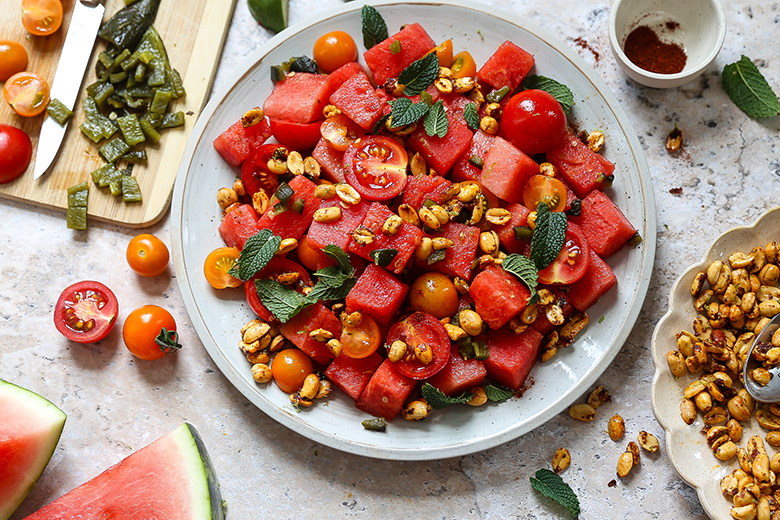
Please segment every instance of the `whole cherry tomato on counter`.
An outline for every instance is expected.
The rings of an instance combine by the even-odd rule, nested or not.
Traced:
[[[0,184],[10,182],[14,180],[24,173],[29,165],[32,154],[32,145],[29,136],[23,131],[10,125],[0,124]]]
[[[354,41],[350,35],[343,31],[334,31],[321,36],[315,43],[313,51],[314,59],[321,70],[327,73],[332,72],[342,66],[357,59],[357,47]]]
[[[63,19],[63,8],[60,0],[22,0],[22,23],[26,30],[32,34],[40,36],[44,36],[55,33],[60,27]]]
[[[50,91],[48,83],[40,76],[31,72],[20,72],[10,77],[5,83],[3,88],[3,92],[5,100],[18,115],[26,117],[36,116],[45,110],[50,100]]]
[[[54,310],[54,321],[56,329],[69,340],[80,343],[93,343],[101,340],[113,329],[118,312],[118,303],[116,297],[112,291],[102,283],[94,281],[81,281],[68,287],[61,293]]]
[[[131,312],[125,320],[123,328],[123,340],[128,350],[137,357],[144,360],[154,360],[182,348],[178,341],[178,335],[174,318],[167,310],[155,305],[146,305]]]
[[[160,275],[166,270],[169,260],[169,252],[164,242],[155,236],[150,234],[142,234],[135,237],[129,242],[126,253],[126,258],[128,263],[133,270],[140,275],[146,277],[155,277]]]
[[[25,70],[28,63],[28,54],[24,47],[19,43],[11,41],[0,41],[0,82],[4,82],[13,75]]]

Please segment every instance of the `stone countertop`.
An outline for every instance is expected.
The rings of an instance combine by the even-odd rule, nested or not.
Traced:
[[[24,517],[187,420],[198,428],[211,454],[231,519],[355,517],[477,519],[548,519],[568,516],[562,508],[531,490],[528,479],[539,468],[548,467],[556,447],[568,447],[572,457],[571,467],[561,474],[579,496],[583,519],[707,518],[695,494],[676,473],[665,452],[643,458],[641,466],[611,487],[617,460],[627,441],[643,429],[656,434],[664,445],[663,432],[652,413],[649,395],[653,369],[649,351],[653,326],[666,310],[668,293],[676,277],[704,254],[713,239],[731,227],[747,224],[778,203],[780,167],[777,150],[780,118],[752,121],[733,105],[720,85],[722,66],[737,61],[742,53],[752,57],[775,90],[780,86],[780,49],[775,42],[780,22],[780,3],[745,0],[725,2],[729,32],[717,61],[697,81],[673,90],[654,90],[632,83],[619,70],[608,45],[608,2],[555,0],[528,6],[526,2],[485,0],[546,29],[573,48],[606,81],[628,113],[644,149],[654,183],[657,212],[657,250],[650,288],[641,314],[624,348],[599,380],[613,396],[590,424],[575,422],[565,412],[520,438],[481,453],[432,462],[391,462],[358,457],[319,445],[282,427],[248,402],[220,373],[200,343],[187,316],[172,268],[154,280],[138,277],[125,265],[124,250],[137,231],[93,221],[86,233],[66,231],[63,214],[5,200],[0,203],[2,290],[0,294],[0,376],[44,395],[69,414],[55,454],[40,481],[12,519]],[[69,343],[55,331],[50,317],[61,289],[81,279],[100,279],[117,294],[121,307],[117,326],[107,339],[93,346]],[[127,353],[121,339],[121,324],[130,310],[149,303],[166,307],[176,318],[185,350],[156,362],[140,362]],[[238,1],[214,88],[231,83],[240,60],[272,36],[254,23],[243,0]],[[291,24],[340,4],[338,0],[290,0]],[[607,419],[617,412],[626,419],[626,441],[614,444],[606,434]],[[665,136],[677,125],[685,135],[685,148],[672,157],[664,148]],[[147,230],[169,242],[170,217]]]

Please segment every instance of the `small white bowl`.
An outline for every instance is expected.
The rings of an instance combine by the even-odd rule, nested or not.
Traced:
[[[650,87],[659,88],[673,88],[684,84],[698,77],[713,61],[722,47],[726,32],[726,19],[724,10],[719,0],[614,0],[610,18],[610,43],[613,54],[625,74],[637,82]],[[679,44],[686,52],[687,61],[682,71],[672,74],[663,74],[651,72],[641,68],[629,60],[623,49],[627,36],[636,28],[643,25],[651,27],[663,42]],[[667,22],[673,22],[677,24],[673,30],[667,30]]]

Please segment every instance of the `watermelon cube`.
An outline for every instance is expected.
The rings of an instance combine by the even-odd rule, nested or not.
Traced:
[[[539,167],[537,163],[502,137],[495,137],[484,161],[480,182],[498,197],[509,202],[522,202],[522,193],[524,185],[531,176],[539,173]]]
[[[428,235],[432,238],[443,237],[452,240],[453,245],[446,249],[444,259],[430,264],[426,261],[417,259],[416,264],[420,269],[439,272],[451,277],[457,276],[465,280],[470,280],[473,262],[476,257],[479,243],[480,231],[478,227],[469,226],[451,221],[440,228],[440,232],[435,235]]]
[[[413,23],[407,25],[400,31],[366,51],[363,56],[368,67],[372,73],[375,81],[379,86],[383,86],[388,79],[396,77],[415,60],[419,59],[436,46],[435,43],[419,23]],[[399,42],[400,52],[395,53],[390,49],[394,42]]]
[[[322,110],[328,103],[328,99],[331,92],[328,76],[309,73],[295,73],[275,85],[271,93],[266,99],[262,108],[267,117],[300,123],[308,123],[322,118]]]
[[[264,143],[271,135],[271,131],[269,123],[264,117],[260,122],[249,127],[244,127],[240,120],[232,125],[214,140],[213,145],[222,158],[232,166],[238,166],[242,164],[253,151]]]
[[[475,359],[464,360],[461,356],[457,345],[452,344],[449,363],[441,370],[428,379],[428,382],[445,394],[452,397],[457,396],[464,392],[482,384],[485,378],[487,372],[482,361]]]
[[[530,242],[520,241],[515,238],[514,228],[520,226],[527,226],[527,220],[530,210],[521,204],[515,203],[510,203],[506,208],[510,213],[510,221],[506,224],[493,226],[492,229],[497,233],[500,242],[508,254],[530,254]]]
[[[453,182],[473,181],[479,181],[481,176],[482,169],[476,166],[470,162],[470,158],[474,156],[479,157],[484,163],[495,136],[486,133],[481,130],[477,130],[473,135],[470,145],[462,154],[455,164],[451,173],[451,178]]]
[[[441,176],[447,175],[454,164],[461,155],[470,145],[473,133],[461,118],[457,118],[451,114],[447,114],[449,125],[448,131],[444,137],[430,136],[426,133],[423,125],[419,125],[409,136],[407,143],[408,148],[419,153],[425,158],[427,166],[434,169],[437,174]]]
[[[365,245],[358,244],[354,239],[350,242],[349,250],[361,257],[371,261],[370,252],[379,249],[394,249],[399,252],[387,267],[389,271],[399,274],[404,268],[412,256],[423,235],[420,229],[406,222],[403,223],[399,231],[393,237],[382,234],[382,228],[385,222],[393,213],[384,204],[373,201],[361,226],[374,233],[374,239],[372,243]]]
[[[488,84],[497,89],[507,86],[514,92],[534,65],[535,61],[532,55],[510,41],[504,41],[479,70],[477,74],[480,81]]]
[[[377,122],[381,117],[390,97],[384,90],[374,88],[365,73],[359,72],[344,82],[330,97],[330,102],[338,108],[347,116],[367,131],[372,131]]]
[[[372,376],[356,403],[356,407],[365,412],[378,417],[384,417],[388,422],[396,417],[400,412],[405,402],[416,386],[416,381],[411,379],[400,373],[389,359],[385,359]]]
[[[325,139],[321,138],[318,142],[311,155],[317,160],[321,167],[323,177],[335,183],[341,183],[345,182],[345,178],[343,168],[343,158],[344,152],[338,151],[330,147]]]
[[[443,177],[436,175],[417,175],[408,177],[402,196],[402,202],[411,206],[416,210],[420,209],[427,199],[432,200],[437,203],[442,203],[442,196],[452,184],[450,181]]]
[[[315,304],[307,307],[285,323],[281,323],[280,330],[282,335],[310,357],[314,361],[322,365],[327,365],[334,357],[324,342],[320,342],[309,336],[309,332],[321,328],[330,332],[337,338],[341,337],[342,322],[325,306],[320,301]]]
[[[577,310],[584,311],[597,302],[599,298],[611,289],[617,283],[617,279],[612,270],[591,247],[590,252],[590,258],[588,270],[583,277],[572,285],[569,292],[566,296],[567,299]]]
[[[638,232],[611,199],[601,191],[595,190],[582,199],[581,212],[579,217],[572,217],[571,221],[579,225],[584,233],[590,247],[603,258],[608,257],[619,249]]]
[[[440,94],[439,100],[441,99],[447,113],[453,115],[457,120],[465,121],[463,114],[467,105],[472,102],[469,98],[457,93],[453,92],[448,94]]]
[[[363,200],[354,205],[341,205],[337,198],[321,201],[319,208],[337,206],[341,207],[341,218],[333,222],[312,222],[308,232],[308,240],[312,248],[321,249],[330,244],[335,245],[346,251],[351,240],[351,235],[354,230],[361,225],[370,207],[370,202]]]
[[[242,204],[237,208],[227,213],[220,224],[219,228],[219,232],[225,244],[230,247],[234,247],[240,250],[243,249],[245,242],[252,236],[256,234],[261,229],[258,224],[258,217],[253,207],[248,204]]]
[[[486,268],[476,276],[470,285],[469,293],[474,301],[476,311],[490,327],[495,330],[499,329],[523,311],[527,305],[530,298],[530,290],[515,277],[500,267],[492,265]]]
[[[367,357],[358,359],[343,355],[336,357],[330,364],[325,372],[326,377],[338,388],[354,400],[357,401],[363,391],[371,378],[383,361],[383,359],[379,353],[375,352]]]
[[[315,184],[302,175],[298,175],[288,182],[293,191],[290,206],[294,205],[300,201],[303,205],[301,214],[291,207],[277,214],[275,206],[280,202],[275,196],[271,198],[268,209],[257,222],[258,229],[270,229],[274,234],[283,238],[291,238],[300,239],[313,221],[313,214],[319,207],[321,200],[314,196]]]
[[[363,70],[359,63],[355,62],[348,62],[332,72],[327,76],[329,85],[328,99],[346,80],[359,73],[363,72]]]
[[[409,290],[409,286],[401,282],[385,269],[372,263],[367,266],[346,298],[347,312],[360,311],[370,316],[381,325],[387,325],[401,306]]]
[[[487,344],[489,356],[484,362],[488,378],[516,391],[520,390],[532,368],[537,358],[539,348],[543,338],[542,334],[530,327],[517,336],[508,326],[492,333],[487,336]]]
[[[607,176],[612,175],[616,166],[599,154],[594,152],[575,135],[568,131],[560,148],[547,152],[546,159],[556,167],[562,179],[576,194],[579,198],[583,198],[593,190],[602,190],[608,183]]]

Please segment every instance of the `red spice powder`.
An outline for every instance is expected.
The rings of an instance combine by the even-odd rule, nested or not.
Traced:
[[[630,32],[625,42],[624,51],[629,60],[639,67],[651,72],[663,74],[673,74],[682,71],[685,66],[687,59],[684,49],[679,44],[662,42],[654,30],[647,26],[639,26]]]

